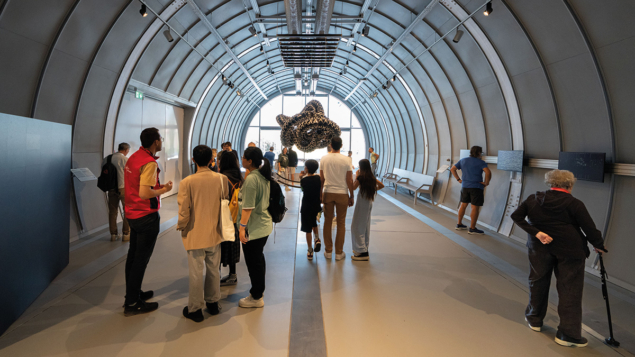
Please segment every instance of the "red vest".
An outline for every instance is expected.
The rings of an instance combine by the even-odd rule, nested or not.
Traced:
[[[149,199],[141,199],[139,195],[141,168],[145,165],[152,162],[156,162],[159,157],[154,156],[146,149],[140,146],[140,149],[130,156],[126,164],[124,176],[125,180],[125,213],[127,219],[138,219],[153,213],[159,211],[160,207],[160,196]],[[159,180],[159,175],[160,169],[157,168],[157,181],[153,189],[157,190],[161,187]]]

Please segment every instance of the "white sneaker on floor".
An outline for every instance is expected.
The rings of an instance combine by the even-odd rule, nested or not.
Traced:
[[[525,320],[527,323],[528,327],[534,331],[539,332],[541,332],[541,327],[536,327],[531,325],[527,319],[526,317]]]
[[[336,254],[336,261],[338,261],[344,259],[346,256],[345,252],[340,253],[342,254]]]
[[[239,300],[239,307],[246,308],[260,308],[264,307],[264,301],[262,297],[259,299],[254,299],[250,294],[249,296]]]
[[[117,241],[119,238],[120,237],[116,234],[111,234],[111,241]]]
[[[332,257],[332,252],[326,252],[325,250],[324,255],[324,257],[327,259],[331,259]]]

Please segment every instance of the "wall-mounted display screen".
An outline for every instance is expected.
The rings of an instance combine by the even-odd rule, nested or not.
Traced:
[[[604,177],[605,153],[564,152],[560,152],[559,155],[558,169],[571,171],[577,179],[587,181],[604,182]]]
[[[524,155],[524,150],[515,150],[511,151],[499,150],[498,155],[497,170],[509,171],[522,172]]]

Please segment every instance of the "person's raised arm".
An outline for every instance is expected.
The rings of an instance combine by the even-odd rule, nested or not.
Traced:
[[[480,183],[484,185],[484,186],[488,186],[491,179],[491,170],[487,167],[483,168],[483,170],[485,173],[485,181]]]
[[[353,206],[354,204],[354,191],[355,189],[353,183],[352,175],[352,171],[347,171],[346,174],[346,180],[349,192],[349,207]]]
[[[459,183],[463,182],[462,181],[458,175],[457,170],[459,169],[455,166],[457,165],[453,165],[451,169],[450,170],[452,174]]]
[[[377,185],[377,190],[380,190],[384,188],[385,186],[381,181],[377,180],[376,179]]]
[[[160,188],[155,190],[151,186],[141,185],[139,189],[139,197],[142,199],[149,199],[157,197],[163,194],[168,192],[172,190],[173,185],[172,181],[170,181],[165,185],[164,185]]]

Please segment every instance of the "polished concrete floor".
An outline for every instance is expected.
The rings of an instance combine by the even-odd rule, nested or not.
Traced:
[[[178,233],[170,226],[161,233],[144,282],[144,289],[153,289],[161,308],[153,313],[125,318],[123,310],[125,244],[100,238],[73,251],[69,268],[57,278],[66,282],[51,285],[57,290],[29,311],[0,338],[0,356],[174,356],[197,355],[228,356],[560,356],[630,355],[623,349],[613,350],[585,331],[590,346],[584,349],[564,348],[553,343],[558,318],[552,305],[545,323],[547,327],[543,333],[532,332],[524,323],[523,314],[527,299],[526,288],[497,265],[480,257],[434,224],[430,225],[404,210],[411,206],[411,198],[379,196],[374,204],[371,240],[371,261],[351,262],[350,231],[345,246],[347,259],[343,261],[326,260],[320,252],[311,262],[306,260],[304,234],[298,231],[299,189],[286,193],[289,211],[266,245],[267,273],[266,307],[262,309],[242,309],[237,307],[238,300],[248,294],[249,280],[243,260],[238,267],[239,285],[222,288],[222,313],[197,324],[182,317],[181,312],[187,301],[187,260]],[[479,239],[462,233],[466,242]],[[353,214],[350,209],[347,218],[347,227]],[[416,209],[421,212],[427,206],[419,204]],[[101,266],[92,266],[101,259]],[[166,226],[171,223],[166,214]]]

